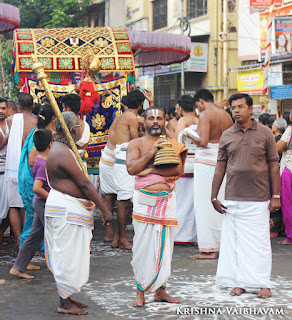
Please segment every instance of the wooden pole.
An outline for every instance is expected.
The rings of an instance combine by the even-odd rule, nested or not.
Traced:
[[[51,105],[57,118],[60,123],[63,132],[65,136],[69,146],[73,152],[76,157],[78,162],[81,167],[82,170],[89,180],[89,176],[84,164],[79,153],[75,143],[66,124],[58,105],[54,97],[50,87],[47,80],[47,77],[44,71],[44,67],[42,63],[37,61],[37,57],[33,57],[33,61],[34,61],[33,65],[32,70],[37,76],[37,78],[42,84],[44,88]]]

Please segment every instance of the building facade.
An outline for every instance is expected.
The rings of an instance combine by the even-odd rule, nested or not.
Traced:
[[[169,32],[179,34],[181,33],[181,21],[183,21],[184,35],[191,37],[192,44],[191,57],[190,61],[184,63],[184,89],[186,94],[194,94],[199,89],[203,87],[212,91],[216,100],[222,101],[223,97],[223,44],[222,40],[223,24],[223,0],[126,0],[126,28],[133,30],[141,30],[142,25],[144,30],[164,32]],[[177,99],[181,94],[181,64],[176,65],[147,68],[138,71],[140,85],[154,90],[155,103],[159,104],[167,109],[174,106]],[[228,1],[228,6],[227,19],[229,20],[227,42],[228,57],[227,61],[226,68],[239,65],[237,50],[237,18],[234,12],[235,9],[233,1]],[[230,72],[228,82],[228,95],[235,92],[237,88],[236,74]],[[148,22],[148,29],[144,28]],[[200,61],[199,66],[196,62]]]
[[[269,4],[267,0],[267,7],[257,7],[258,1],[240,0],[239,5],[241,9],[238,13],[238,57],[242,64],[232,70],[238,76],[238,90],[252,95],[257,113],[263,112],[263,107],[273,115],[280,115],[286,111],[290,111],[292,107],[292,5],[292,0],[276,0],[273,12],[273,19],[271,35],[271,56],[268,81],[268,96],[263,97],[262,92],[264,83],[263,74],[266,49],[266,40],[269,12]],[[268,103],[263,103],[263,101],[268,101]]]

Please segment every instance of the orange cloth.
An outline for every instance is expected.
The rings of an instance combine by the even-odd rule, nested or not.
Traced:
[[[166,180],[178,180],[180,176],[184,174],[184,167],[187,156],[188,150],[185,146],[184,144],[180,143],[175,140],[168,138],[167,139],[170,143],[171,141],[172,147],[173,149],[178,156],[181,156],[182,162],[182,171],[179,176],[177,176],[165,177]]]

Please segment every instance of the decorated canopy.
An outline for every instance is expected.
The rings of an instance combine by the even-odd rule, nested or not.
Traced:
[[[14,71],[30,73],[32,70],[32,55],[35,55],[44,65],[45,71],[52,72],[81,72],[83,68],[83,63],[81,56],[84,49],[91,49],[100,60],[101,64],[101,72],[129,71],[134,71],[134,61],[131,47],[127,31],[122,27],[113,27],[87,28],[70,28],[48,29],[18,29],[14,31],[14,42],[13,55]]]
[[[136,67],[142,67],[160,65],[168,65],[174,63],[182,62],[190,58],[191,40],[189,37],[181,35],[170,33],[161,32],[153,31],[155,32],[141,31],[128,31],[128,33],[133,51],[134,51],[135,63]]]
[[[15,29],[19,27],[20,18],[19,13],[19,9],[16,7],[12,5],[5,3],[0,3],[0,33],[6,33]]]

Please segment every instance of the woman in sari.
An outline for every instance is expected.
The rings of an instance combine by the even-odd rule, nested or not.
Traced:
[[[29,156],[31,152],[35,154],[34,159],[36,158],[37,152],[34,146],[33,139],[34,132],[39,129],[46,129],[51,131],[54,126],[55,115],[51,105],[47,104],[47,105],[42,106],[38,114],[38,119],[37,128],[33,129],[29,134],[23,146],[20,159],[18,178],[19,181],[18,190],[22,198],[23,204],[26,212],[24,225],[20,239],[20,247],[30,232],[33,221],[34,216],[33,201],[34,194],[33,189],[33,184],[32,167],[33,163],[31,161],[29,164]],[[43,242],[39,250],[44,250],[44,245]]]
[[[287,244],[292,244],[292,196],[291,198],[292,190],[292,108],[290,114],[290,124],[279,141],[277,142],[277,146],[278,152],[282,152],[282,156],[280,164],[281,184],[281,204],[284,224],[286,237],[283,241],[278,242],[278,244],[289,245]]]

